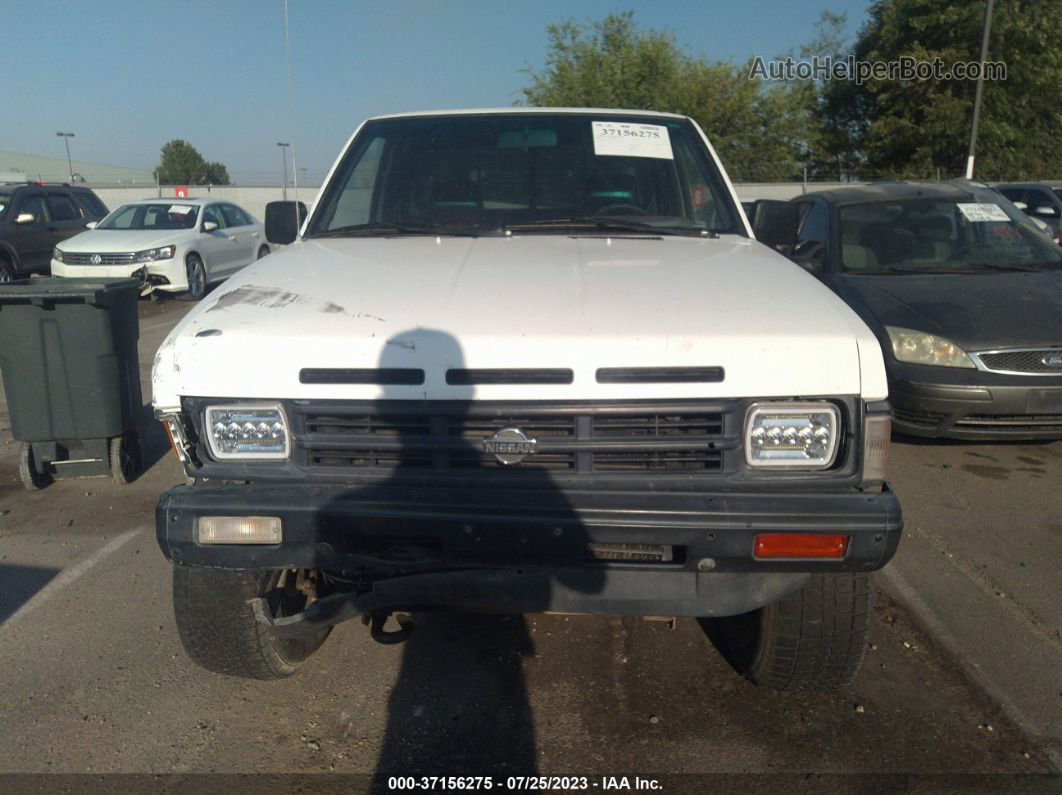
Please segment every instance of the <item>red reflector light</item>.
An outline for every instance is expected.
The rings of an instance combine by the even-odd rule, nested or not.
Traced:
[[[846,553],[850,536],[843,534],[779,533],[763,533],[755,536],[754,557],[758,559],[774,559],[785,558],[802,559],[843,558]]]

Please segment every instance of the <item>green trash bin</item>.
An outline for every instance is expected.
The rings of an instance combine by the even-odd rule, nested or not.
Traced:
[[[133,481],[142,466],[141,439],[142,396],[139,377],[137,304],[140,286],[139,279],[46,278],[0,283],[0,360],[13,438],[20,441],[20,474],[27,488],[41,488],[57,477],[112,476],[119,484]]]

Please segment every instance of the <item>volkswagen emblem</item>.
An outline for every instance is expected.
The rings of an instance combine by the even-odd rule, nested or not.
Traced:
[[[102,263],[102,255],[98,254],[93,254],[90,258],[90,262],[93,264],[98,265]]]
[[[483,440],[483,452],[491,454],[501,463],[506,466],[521,462],[525,456],[535,453],[537,443],[535,439],[530,439],[521,429],[509,427],[499,430],[494,435]]]
[[[1062,368],[1062,352],[1050,352],[1043,356],[1041,360],[1045,366],[1055,368]]]

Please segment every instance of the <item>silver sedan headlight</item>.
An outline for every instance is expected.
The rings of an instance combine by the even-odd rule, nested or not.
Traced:
[[[205,410],[205,430],[210,450],[214,458],[221,460],[241,459],[256,460],[286,460],[290,454],[290,436],[288,422],[280,404],[244,404],[243,405],[211,406]]]
[[[825,469],[832,465],[836,457],[840,433],[840,413],[836,406],[826,403],[772,401],[753,404],[750,408],[746,419],[745,436],[746,462],[750,468],[776,468]]]
[[[974,368],[974,363],[963,349],[948,339],[928,333],[905,328],[886,326],[886,330],[890,339],[894,356],[899,362],[951,367]]]

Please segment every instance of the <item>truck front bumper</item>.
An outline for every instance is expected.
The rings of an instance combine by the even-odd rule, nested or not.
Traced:
[[[801,586],[811,572],[865,572],[881,568],[894,555],[903,528],[899,504],[892,491],[820,493],[559,492],[287,485],[176,486],[161,497],[156,516],[158,542],[167,558],[177,565],[240,569],[316,568],[343,573],[370,583],[357,592],[323,601],[289,623],[328,623],[385,610],[443,608],[522,613],[547,611],[627,615],[726,616],[754,610]],[[840,559],[766,560],[754,556],[754,537],[762,532],[841,533],[850,536],[846,554]],[[196,525],[201,516],[268,516],[281,518],[283,541],[275,545],[199,544]],[[661,560],[639,562],[615,556],[648,548],[668,550]]]

